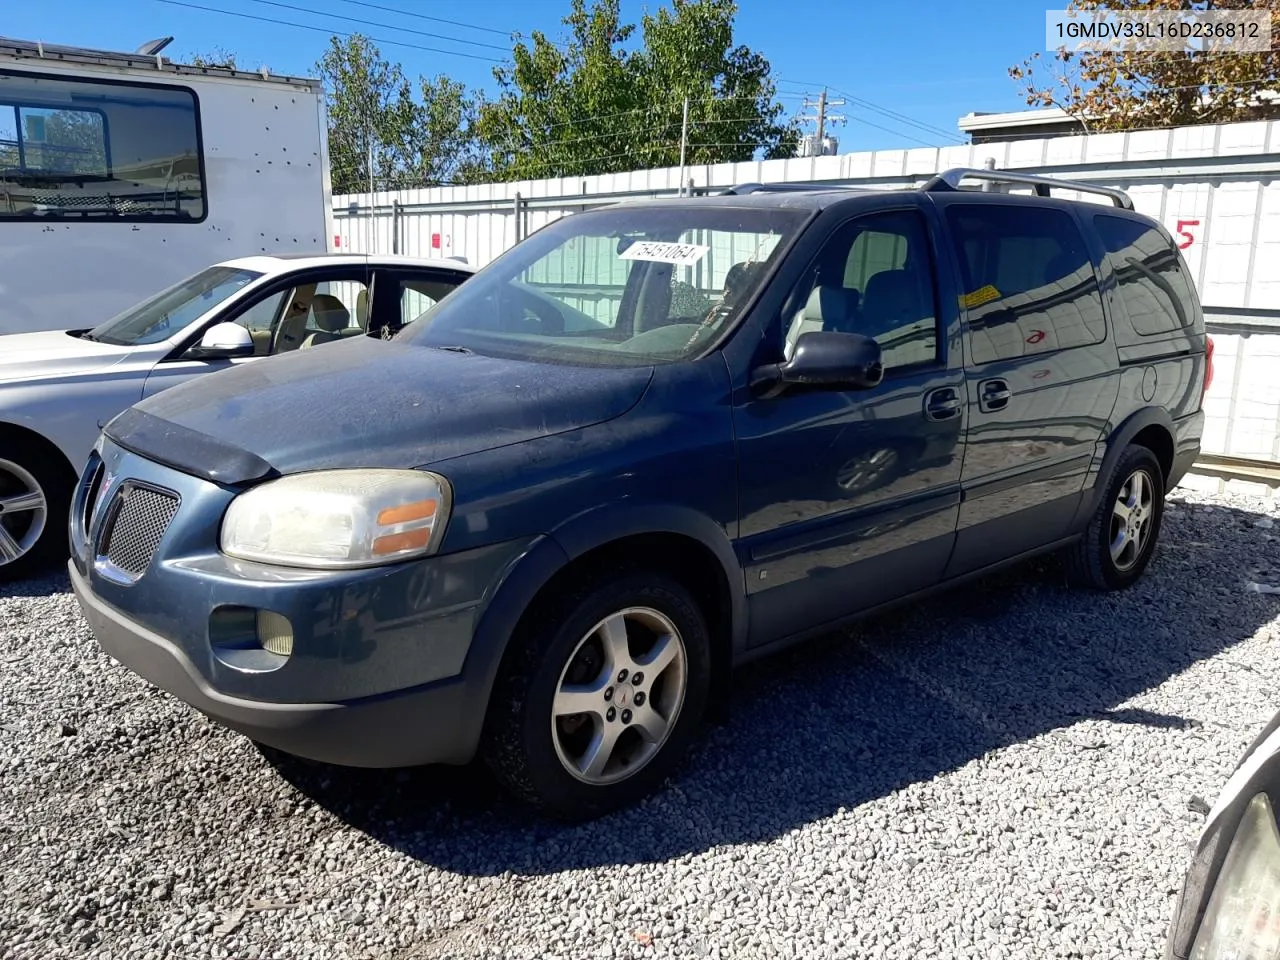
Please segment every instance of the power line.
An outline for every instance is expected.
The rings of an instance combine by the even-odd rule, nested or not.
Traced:
[[[339,0],[351,5],[395,13],[402,16],[467,28],[508,37],[512,35],[507,31],[475,24],[435,17],[419,13],[374,3],[363,0]]]
[[[958,145],[965,143],[963,138],[956,134],[917,120],[906,115],[852,95],[838,88],[829,88],[853,105],[879,114],[893,120],[898,123],[908,125],[937,137],[942,137]],[[858,116],[852,116],[844,119],[849,119],[919,144],[932,147],[936,145],[899,130],[892,129]],[[819,116],[797,118],[803,121],[821,120],[825,111],[819,97]],[[805,82],[796,80],[781,80],[777,82],[798,85]],[[815,106],[806,97],[805,106]],[[812,85],[822,87],[825,92],[826,86],[817,83]],[[827,105],[833,103],[827,100]]]
[[[816,137],[820,154],[824,152],[822,146],[825,136],[826,124],[829,118],[833,122],[845,120],[842,116],[836,116],[828,117],[827,110],[828,106],[841,106],[845,104],[845,100],[828,101],[827,88],[823,87],[817,101],[810,101],[807,96],[803,101],[802,108],[816,107],[816,117],[802,116],[797,118],[797,122],[814,122],[816,129]]]
[[[156,2],[228,16],[322,33],[330,36],[355,37],[354,33],[342,31],[290,21],[205,6],[180,0],[156,0]],[[505,62],[493,57],[431,47],[394,40],[374,37],[367,37],[376,43],[494,63]]]
[[[279,0],[249,0],[252,2],[268,6],[321,16],[378,28],[385,28],[425,37],[474,46],[504,51],[508,51],[510,47],[496,44],[459,38],[397,25],[315,10],[311,8],[283,2]]]
[[[929,142],[899,130],[895,130],[853,114],[849,119],[862,124],[910,141],[923,146],[931,148],[940,148],[938,144]]]
[[[543,125],[530,125],[540,131],[554,129],[567,126],[577,126],[597,120],[612,119],[639,113],[653,113],[663,106],[651,104],[647,106],[608,114],[594,115],[582,118]],[[762,98],[745,96],[735,97],[712,96],[701,98],[691,98],[690,103],[732,102],[739,101],[756,101]],[[695,124],[708,123],[740,122],[740,118],[690,121]],[[678,110],[681,104],[677,101],[667,105],[673,111]],[[785,99],[798,99],[800,95],[785,95]]]
[[[831,88],[845,97],[852,103],[887,117],[929,133],[958,141],[963,140],[956,133],[947,131],[942,128],[916,120],[909,116],[883,107],[870,101],[854,96],[837,88]]]

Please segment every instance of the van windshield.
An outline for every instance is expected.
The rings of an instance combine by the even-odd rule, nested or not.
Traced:
[[[405,328],[397,339],[422,346],[457,349],[504,358],[608,366],[628,366],[672,362],[693,357],[735,323],[777,259],[810,217],[808,211],[711,205],[675,204],[667,207],[622,205],[561,219],[520,243]]]
[[[114,345],[147,345],[166,340],[261,276],[260,272],[223,266],[216,266],[204,270],[168,288],[89,331],[86,338]]]

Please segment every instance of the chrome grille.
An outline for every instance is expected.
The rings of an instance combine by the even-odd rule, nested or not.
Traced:
[[[112,505],[99,554],[118,570],[136,577],[145,572],[178,508],[179,500],[176,494],[154,488],[126,483],[119,490]]]
[[[105,484],[104,476],[105,466],[97,453],[92,453],[83,475],[83,505],[80,518],[82,525],[82,535],[90,531],[95,506],[100,495],[104,492]]]

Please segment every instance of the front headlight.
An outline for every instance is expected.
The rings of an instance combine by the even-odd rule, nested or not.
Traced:
[[[1258,793],[1252,798],[1240,822],[1217,879],[1190,954],[1190,960],[1280,960],[1280,833],[1270,801],[1265,793]]]
[[[450,489],[444,477],[416,470],[344,469],[287,476],[250,489],[233,500],[223,519],[220,540],[222,553],[235,558],[290,566],[343,569],[372,566],[432,553],[438,546],[450,513]]]

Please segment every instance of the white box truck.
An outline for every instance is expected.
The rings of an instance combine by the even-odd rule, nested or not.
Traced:
[[[94,326],[144,298],[214,262],[259,253],[324,253],[333,232],[324,101],[319,80],[175,64],[157,54],[114,53],[0,38],[0,334]]]

